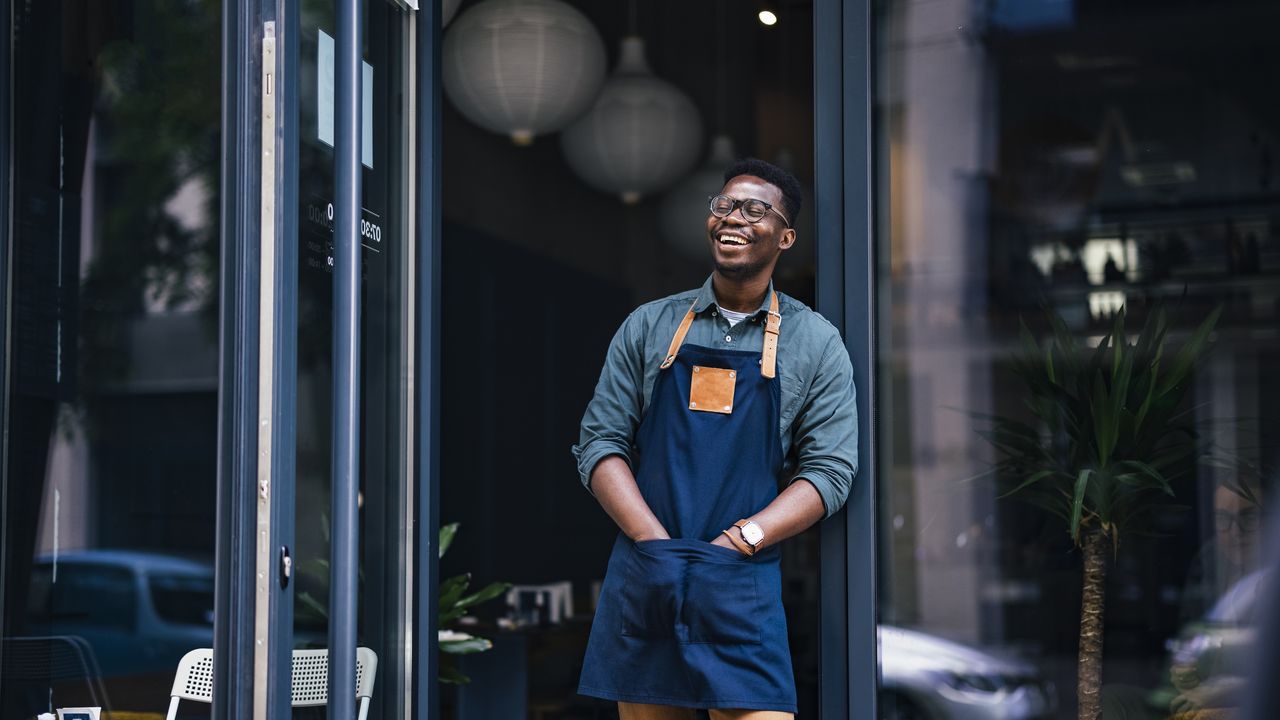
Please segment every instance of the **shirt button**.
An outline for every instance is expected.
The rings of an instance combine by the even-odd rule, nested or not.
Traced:
[[[725,338],[725,342],[730,343],[734,340],[733,339],[731,335],[726,335]]]

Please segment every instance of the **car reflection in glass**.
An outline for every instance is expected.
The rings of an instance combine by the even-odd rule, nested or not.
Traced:
[[[38,557],[32,575],[28,628],[40,634],[79,636],[89,644],[104,677],[161,674],[171,677],[182,655],[197,647],[213,647],[214,575],[211,564],[162,554],[121,550],[90,550],[58,554],[56,566],[52,555]]]
[[[883,625],[879,629],[881,672],[880,716],[884,720],[1040,720],[1053,717],[1056,707],[1056,693],[1051,683],[1045,682],[1035,667],[1027,662],[996,657],[986,652],[922,632]]]

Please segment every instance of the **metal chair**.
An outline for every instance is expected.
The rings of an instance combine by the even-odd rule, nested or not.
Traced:
[[[0,674],[17,694],[17,688],[29,689],[41,695],[44,701],[34,710],[46,709],[52,684],[58,681],[79,681],[83,683],[84,696],[76,699],[109,710],[111,705],[101,678],[101,672],[91,647],[80,636],[33,636],[29,637],[7,637],[0,641]]]
[[[211,704],[213,692],[213,651],[207,647],[189,651],[180,661],[171,692],[167,720],[174,720],[180,700],[187,700]],[[327,704],[328,649],[293,650],[291,681],[291,707],[323,706]],[[356,694],[359,700],[359,720],[366,720],[377,668],[377,656],[369,647],[358,647],[356,653]]]

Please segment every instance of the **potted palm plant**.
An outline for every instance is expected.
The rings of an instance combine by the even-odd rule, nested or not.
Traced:
[[[1125,536],[1138,530],[1151,512],[1174,498],[1173,480],[1190,469],[1206,450],[1191,420],[1180,407],[1221,311],[1221,306],[1210,313],[1176,352],[1167,352],[1169,324],[1163,307],[1150,312],[1134,342],[1130,343],[1123,309],[1115,316],[1112,330],[1088,353],[1056,314],[1049,312],[1050,334],[1041,342],[1022,324],[1022,349],[1013,363],[1035,423],[1004,416],[989,417],[990,425],[982,434],[998,450],[994,472],[1003,497],[1018,497],[1062,519],[1084,562],[1077,674],[1078,720],[1096,720],[1100,717],[1105,586],[1108,555],[1116,551]]]
[[[504,593],[511,587],[509,583],[494,582],[473,593],[467,593],[472,575],[468,573],[449,578],[440,583],[438,605],[438,644],[442,655],[440,664],[439,681],[461,685],[470,681],[447,656],[469,654],[487,651],[493,646],[491,640],[455,630],[450,627],[466,616],[470,608],[493,599]],[[439,556],[442,557],[451,545],[459,527],[459,523],[449,523],[439,530]]]
[[[491,640],[453,629],[472,608],[500,596],[511,587],[509,583],[499,582],[492,583],[473,593],[467,593],[472,578],[469,572],[441,581],[438,591],[438,647],[442,654],[438,680],[445,683],[462,684],[469,682],[469,678],[459,671],[451,656],[484,652],[492,648]],[[297,615],[313,622],[325,623],[328,618],[328,604],[319,598],[326,598],[329,579],[329,563],[327,558],[312,558],[299,564],[299,575],[310,579],[321,591],[318,596],[306,590],[299,590],[295,596]],[[443,557],[453,542],[459,529],[459,523],[450,523],[441,527],[438,536],[438,557]],[[324,541],[329,539],[327,516],[321,516]]]

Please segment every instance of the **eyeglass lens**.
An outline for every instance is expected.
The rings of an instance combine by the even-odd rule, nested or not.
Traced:
[[[724,195],[712,197],[711,204],[711,212],[718,217],[726,217],[732,213],[737,206],[741,205],[743,216],[751,222],[756,222],[763,218],[768,212],[768,206],[762,200],[750,199],[739,201]]]

